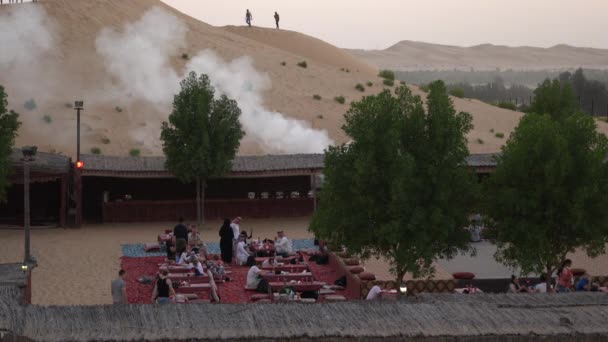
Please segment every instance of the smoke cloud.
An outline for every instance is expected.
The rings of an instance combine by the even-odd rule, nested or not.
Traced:
[[[237,101],[242,111],[241,122],[249,139],[253,139],[268,152],[279,153],[310,153],[321,152],[328,146],[333,143],[325,131],[312,129],[304,122],[288,118],[280,113],[269,111],[263,105],[262,93],[271,86],[269,77],[256,71],[250,58],[242,57],[229,62],[223,60],[210,50],[200,52],[188,63],[185,73],[180,77],[170,65],[170,57],[185,45],[186,26],[175,17],[158,8],[153,8],[138,21],[126,26],[123,32],[104,30],[96,41],[97,51],[104,59],[108,71],[118,80],[122,91],[128,93],[133,100],[142,99],[158,105],[161,112],[168,113],[173,96],[179,91],[179,80],[191,71],[207,74],[219,95],[224,94]],[[137,140],[146,140],[155,128],[158,137],[157,127],[148,127],[132,131]]]
[[[129,134],[132,144],[116,138],[107,148],[113,151],[126,151],[135,146],[154,153],[160,153],[160,122],[167,119],[172,107],[173,96],[179,92],[179,82],[191,71],[208,74],[218,96],[224,94],[237,101],[242,111],[241,122],[246,133],[243,145],[252,142],[268,153],[317,153],[333,143],[325,131],[312,129],[306,122],[287,118],[283,114],[265,109],[263,93],[272,86],[269,77],[255,69],[251,58],[245,56],[227,62],[210,50],[201,51],[191,58],[185,68],[176,71],[170,62],[187,48],[186,40],[187,26],[176,17],[159,8],[152,8],[139,19],[119,29],[102,28],[95,41],[95,51],[64,51],[55,22],[45,12],[42,6],[26,4],[3,7],[0,13],[0,83],[8,90],[10,107],[20,113],[22,143],[36,144],[43,150],[58,149],[67,153],[75,150],[75,114],[68,104],[81,98],[86,102],[82,125],[83,148],[97,146],[105,150],[103,141],[108,141],[116,134]],[[29,99],[35,99],[37,109],[25,109],[22,104]],[[102,57],[103,65],[87,64],[89,60],[98,56]],[[105,120],[112,120],[114,126],[108,125]]]

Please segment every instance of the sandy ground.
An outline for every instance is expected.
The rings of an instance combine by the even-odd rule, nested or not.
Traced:
[[[120,266],[121,244],[154,242],[158,234],[166,228],[173,227],[175,223],[151,223],[142,224],[88,225],[81,229],[53,229],[33,230],[31,237],[31,251],[38,261],[39,266],[33,271],[33,289],[32,300],[34,304],[49,305],[111,304],[110,281],[115,278]],[[284,229],[289,237],[293,239],[311,238],[312,234],[307,231],[309,218],[297,218],[293,219],[249,220],[242,221],[241,228],[250,232],[253,228],[254,237],[273,238],[279,229]],[[23,261],[23,230],[0,230],[0,239],[3,243],[3,247],[0,251],[0,263],[19,262]],[[219,242],[218,232],[221,221],[210,221],[202,232],[204,241]]]

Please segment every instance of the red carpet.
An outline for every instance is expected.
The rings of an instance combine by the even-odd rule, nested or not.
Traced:
[[[142,304],[151,303],[151,296],[154,284],[142,284],[137,280],[144,276],[154,279],[158,271],[158,264],[164,262],[165,257],[121,257],[122,267],[126,271],[127,293],[127,298],[129,303],[140,303]],[[230,277],[232,281],[218,284],[219,293],[222,303],[248,303],[250,296],[257,293],[254,291],[248,291],[244,290],[248,268],[243,266],[232,266]],[[308,264],[313,274],[317,280],[325,282],[332,285],[337,278],[334,271],[329,265],[318,265],[313,262],[309,262]],[[343,290],[337,293],[344,295]]]

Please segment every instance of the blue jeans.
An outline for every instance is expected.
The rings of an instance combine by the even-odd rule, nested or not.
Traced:
[[[157,300],[157,304],[167,304],[171,303],[171,302],[170,298],[166,297],[158,297]]]

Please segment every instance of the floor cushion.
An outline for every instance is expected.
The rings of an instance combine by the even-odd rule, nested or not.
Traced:
[[[160,251],[160,244],[158,243],[147,243],[145,244],[144,245],[144,250],[147,252]]]
[[[369,281],[376,280],[376,278],[374,274],[369,272],[363,272],[359,274],[358,275],[361,280],[365,280]]]
[[[364,272],[364,268],[361,266],[354,266],[349,268],[350,273],[354,274],[358,274]]]
[[[473,279],[475,278],[475,274],[470,272],[455,272],[457,273],[453,273],[452,275],[454,279],[461,279],[468,280]]]

